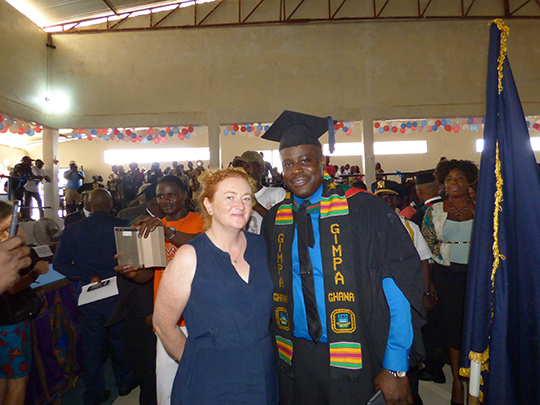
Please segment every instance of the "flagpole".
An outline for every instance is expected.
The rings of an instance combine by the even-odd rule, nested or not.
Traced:
[[[480,386],[481,368],[481,364],[471,359],[470,364],[469,389],[469,398],[468,405],[479,405]]]

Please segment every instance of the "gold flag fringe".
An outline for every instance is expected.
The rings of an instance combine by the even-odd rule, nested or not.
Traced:
[[[498,59],[499,64],[497,69],[498,71],[498,95],[502,92],[503,88],[502,84],[503,72],[503,65],[507,50],[506,43],[507,38],[509,34],[510,29],[507,27],[502,19],[496,19],[492,21],[487,25],[495,23],[500,31],[501,31],[500,52]]]

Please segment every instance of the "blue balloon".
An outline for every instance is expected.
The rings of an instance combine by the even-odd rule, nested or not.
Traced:
[[[106,141],[109,141],[110,139],[109,135],[106,135],[102,138]]]
[[[479,127],[479,125],[475,123],[475,125],[474,123],[471,127],[471,130],[475,132],[478,131]]]
[[[252,128],[253,127],[250,126],[246,127],[247,132],[252,132]]]
[[[117,138],[121,140],[124,139],[124,135],[123,133],[119,133],[117,136]]]
[[[95,129],[91,129],[91,135],[97,135],[97,130]]]
[[[174,133],[172,130],[168,132],[168,135],[172,137],[174,134]]]
[[[71,135],[72,139],[77,139],[77,136],[73,134]]]
[[[172,132],[176,134],[178,134],[180,132],[179,128],[175,126],[174,128],[173,126]]]
[[[233,135],[237,134],[236,133],[236,131],[232,130],[231,133]]]
[[[407,125],[408,124],[403,123],[399,126],[403,129],[405,129]]]
[[[415,122],[411,124],[413,125],[412,126],[416,128],[418,125],[418,124],[419,123]]]
[[[482,124],[485,124],[485,117],[483,117],[482,120]]]
[[[35,133],[34,129],[30,129],[27,133],[28,136],[33,136]]]
[[[381,134],[385,133],[384,132],[384,128],[383,127],[379,127],[378,132]]]
[[[471,125],[472,123],[473,125],[474,119],[471,117],[467,119],[467,124]]]
[[[78,139],[82,139],[82,134],[78,133],[77,137]]]
[[[347,132],[349,129],[349,127],[345,126],[343,128],[343,132]]]
[[[149,135],[145,138],[149,141],[151,141],[153,138],[153,136],[151,135]]]
[[[263,128],[263,126],[262,125],[258,125],[257,128],[257,130],[261,131]]]
[[[434,131],[437,131],[438,128],[437,125],[434,125],[430,128]]]
[[[426,120],[422,120],[421,122],[421,126],[426,126],[427,125],[427,121]]]
[[[185,135],[185,139],[189,139],[190,137],[190,133],[188,133]]]
[[[264,125],[264,130],[267,131],[268,131],[269,127],[267,124],[265,127]]]
[[[165,137],[166,135],[166,134],[165,130],[160,130],[159,132],[159,136],[161,137]]]
[[[225,129],[223,132],[223,133],[226,137],[229,133],[229,131]]]
[[[133,139],[136,139],[137,138],[137,134],[133,133],[129,136]]]
[[[141,141],[141,142],[143,145],[147,145],[149,143],[149,139],[148,141],[147,137],[143,137]]]
[[[527,127],[530,128],[531,126],[531,125],[530,121],[526,121]]]
[[[414,125],[410,122],[407,122],[406,127],[408,128],[410,128]]]

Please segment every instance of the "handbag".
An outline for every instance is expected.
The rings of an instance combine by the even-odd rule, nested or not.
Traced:
[[[13,295],[7,292],[0,295],[0,326],[14,325],[24,321],[36,318],[44,304],[42,298],[31,288],[27,288]]]

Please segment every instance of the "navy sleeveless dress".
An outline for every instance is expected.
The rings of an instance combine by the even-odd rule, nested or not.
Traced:
[[[247,242],[244,258],[250,266],[249,284],[241,278],[232,264],[229,254],[216,247],[204,232],[189,242],[196,250],[197,266],[191,288],[191,295],[183,314],[189,334],[173,387],[171,405],[226,405],[230,404],[261,405],[274,405],[278,403],[277,380],[270,327],[273,287],[266,260],[266,247],[262,237],[244,232]]]

